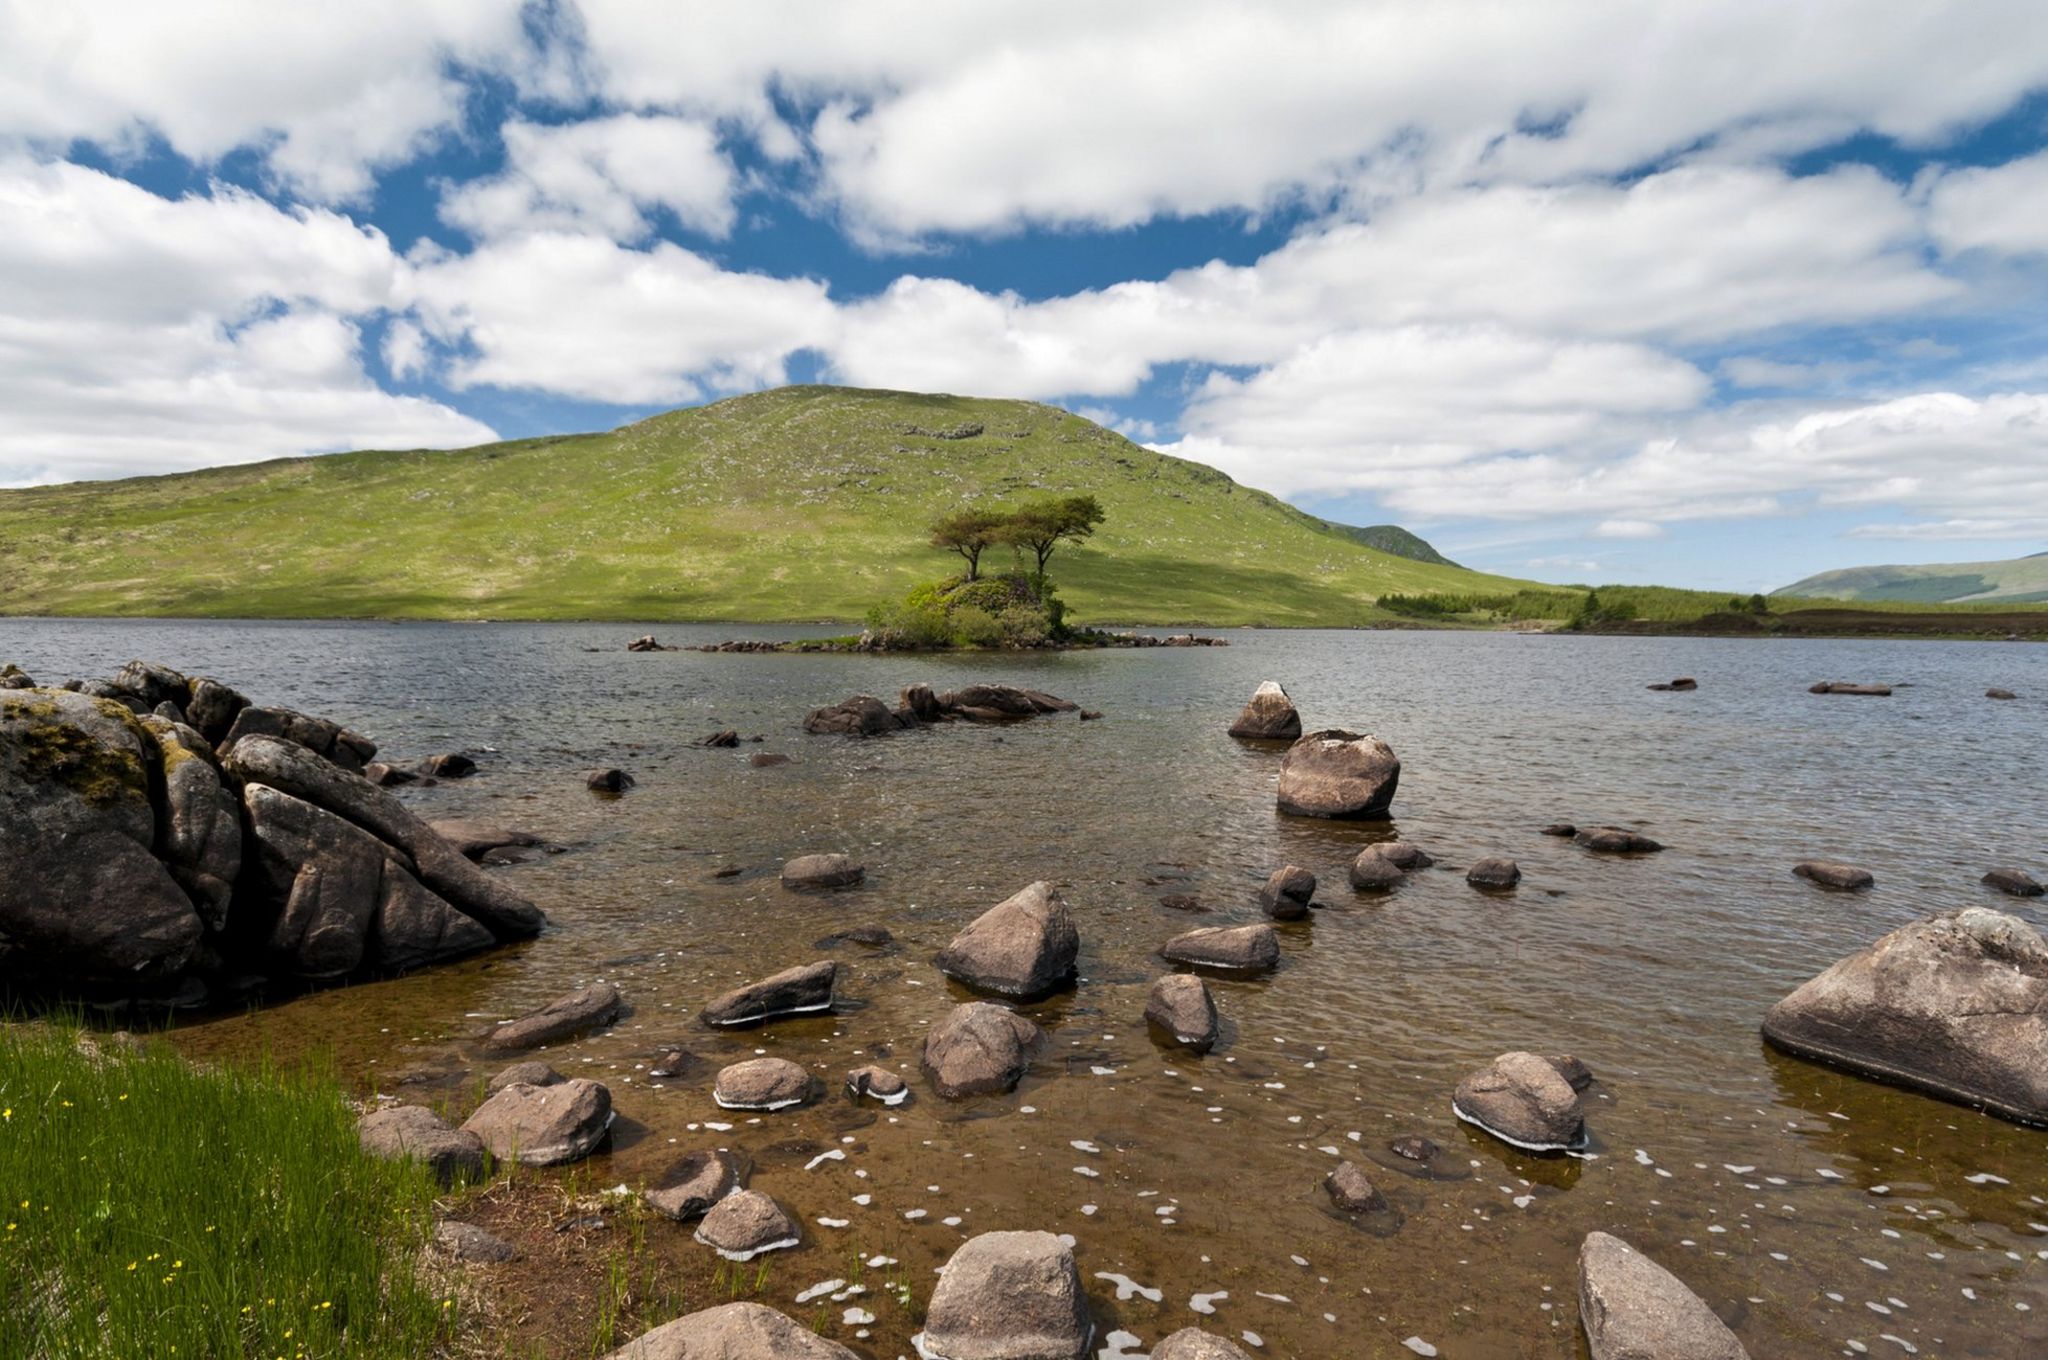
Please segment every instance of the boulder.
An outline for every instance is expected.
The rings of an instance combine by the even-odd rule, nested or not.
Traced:
[[[727,1260],[743,1262],[772,1251],[799,1246],[802,1234],[794,1218],[766,1194],[752,1190],[737,1190],[722,1198],[705,1214],[694,1235],[697,1241],[711,1247]]]
[[[36,683],[31,676],[14,663],[8,663],[4,666],[0,666],[0,689],[28,689],[37,688]]]
[[[186,890],[203,921],[216,932],[226,927],[232,891],[242,862],[242,827],[239,802],[233,791],[223,784],[212,748],[202,735],[189,726],[150,716],[141,721],[154,740],[163,779],[156,851],[175,880]]]
[[[2013,700],[2018,697],[2014,692],[2006,689],[1994,687],[1986,690],[1986,697],[1995,700]]]
[[[1168,1336],[1152,1349],[1149,1360],[1252,1360],[1251,1355],[1226,1337],[1193,1327],[1185,1327]]]
[[[1591,827],[1577,829],[1573,837],[1574,843],[1591,851],[1603,853],[1648,853],[1660,851],[1664,848],[1662,844],[1634,830],[1618,827]]]
[[[1511,1052],[1496,1058],[1490,1066],[1463,1079],[1456,1089],[1452,1108],[1457,1117],[1516,1147],[1536,1151],[1575,1150],[1585,1147],[1587,1137],[1579,1094],[1549,1061],[1533,1053]]]
[[[357,1128],[360,1146],[367,1154],[389,1160],[412,1159],[427,1165],[444,1187],[461,1180],[479,1180],[485,1172],[485,1147],[477,1134],[453,1128],[432,1111],[421,1106],[401,1105],[374,1110],[359,1118]]]
[[[435,779],[454,780],[468,777],[476,773],[478,766],[474,759],[464,753],[445,753],[428,756],[419,761],[417,771],[422,777]]]
[[[1762,1026],[1765,1038],[1788,1052],[1983,1108],[2021,1122],[2048,1126],[2048,940],[2021,918],[1977,906],[1908,923],[1812,978],[1770,1009]]]
[[[1435,860],[1419,846],[1409,842],[1395,840],[1378,843],[1368,848],[1406,872],[1432,867]]]
[[[544,842],[536,835],[478,819],[464,818],[448,818],[428,821],[425,825],[471,862],[482,860],[491,851],[512,848],[531,848],[541,846]]]
[[[1388,855],[1383,845],[1368,845],[1355,857],[1347,871],[1349,882],[1354,889],[1362,891],[1385,891],[1398,885],[1406,876],[1406,871]]]
[[[1077,711],[1079,705],[1039,691],[998,684],[973,684],[938,696],[937,702],[943,711],[954,713],[976,712],[1001,718],[1023,718],[1052,713]]]
[[[417,782],[419,777],[414,771],[373,760],[364,766],[363,777],[377,787],[397,787]]]
[[[934,957],[934,965],[943,973],[978,991],[1026,1000],[1040,998],[1068,984],[1074,978],[1079,939],[1073,919],[1056,888],[1042,881],[1030,884],[974,920]]]
[[[899,730],[905,726],[904,720],[873,696],[858,695],[838,703],[814,710],[807,715],[803,723],[804,731],[815,734],[835,734],[869,736]]]
[[[837,853],[824,853],[799,856],[785,863],[781,871],[781,882],[784,887],[793,890],[826,889],[855,886],[864,880],[864,866],[848,855]]]
[[[1323,1182],[1324,1188],[1333,1204],[1339,1209],[1353,1213],[1383,1212],[1389,1207],[1383,1195],[1372,1183],[1364,1171],[1352,1162],[1342,1160]]]
[[[190,682],[190,697],[184,705],[188,721],[210,743],[218,746],[224,743],[239,713],[250,705],[248,698],[237,691],[208,677],[194,677]]]
[[[869,1065],[848,1072],[846,1082],[847,1089],[857,1098],[871,1098],[886,1106],[896,1106],[905,1102],[909,1095],[908,1084],[899,1073],[878,1065]]]
[[[126,708],[133,714],[147,713],[151,709],[138,695],[110,682],[97,680],[87,680],[77,686],[77,691],[88,697],[110,700]]]
[[[1385,819],[1398,785],[1400,763],[1389,746],[1376,737],[1332,728],[1299,737],[1283,758],[1277,789],[1279,811],[1295,815],[1350,819]]]
[[[1574,824],[1566,823],[1553,823],[1542,828],[1541,835],[1564,838],[1575,838],[1578,829]]]
[[[860,1360],[853,1352],[766,1306],[749,1302],[734,1302],[686,1315],[646,1333],[603,1360]]]
[[[1259,891],[1259,902],[1268,915],[1280,920],[1294,920],[1303,918],[1308,914],[1317,883],[1315,875],[1307,870],[1290,864],[1274,872]]]
[[[486,1094],[493,1093],[509,1084],[522,1083],[537,1086],[546,1086],[560,1083],[565,1079],[547,1063],[537,1060],[526,1060],[512,1064],[495,1074],[487,1083]]]
[[[1805,861],[1793,866],[1793,874],[1828,889],[1840,891],[1860,891],[1870,889],[1874,884],[1874,876],[1866,870],[1839,862],[1817,861]]]
[[[192,698],[190,682],[184,675],[167,667],[133,659],[124,665],[113,678],[113,685],[139,698],[147,710],[152,710],[164,703],[176,704],[181,710]]]
[[[1575,1092],[1583,1092],[1593,1084],[1595,1077],[1590,1068],[1581,1060],[1571,1055],[1552,1055],[1546,1059]]]
[[[374,742],[331,721],[283,708],[263,708],[251,706],[239,710],[220,745],[224,754],[250,737],[269,737],[297,745],[352,773],[360,774],[377,750]]]
[[[585,771],[582,776],[587,788],[594,792],[609,794],[619,794],[633,787],[636,782],[632,775],[616,767],[606,767]]]
[[[943,711],[934,692],[928,684],[915,683],[900,690],[897,712],[902,713],[906,712],[921,722],[928,723],[940,721],[943,716]]]
[[[1512,889],[1519,883],[1521,876],[1518,864],[1512,858],[1495,856],[1482,858],[1470,866],[1466,876],[1468,883],[1477,888],[1488,891],[1504,891]]]
[[[496,1026],[484,1037],[482,1047],[489,1052],[516,1052],[563,1040],[614,1022],[624,1011],[623,997],[614,983],[600,981],[557,998],[536,1010]]]
[[[1069,1246],[1048,1231],[983,1233],[966,1241],[941,1268],[927,1308],[923,1333],[912,1342],[927,1360],[1084,1360],[1094,1331],[1079,1273]]]
[[[1989,871],[1982,878],[1982,883],[2010,895],[2021,897],[2038,897],[2043,895],[2043,885],[2026,872],[2015,868],[2002,868]]]
[[[802,1104],[812,1095],[813,1083],[810,1073],[800,1065],[782,1058],[760,1057],[727,1066],[718,1073],[713,1092],[715,1102],[724,1109],[772,1111]]]
[[[666,1169],[656,1185],[645,1190],[643,1197],[648,1205],[671,1220],[683,1221],[701,1217],[720,1201],[745,1186],[746,1172],[739,1159],[726,1150],[707,1150],[690,1153]]]
[[[149,791],[159,748],[130,711],[117,702],[66,691],[0,689],[0,878],[0,971],[37,987],[106,986],[128,993],[166,982],[181,973],[199,948],[204,926],[191,897],[152,850],[159,830]]]
[[[1228,730],[1228,736],[1241,739],[1292,741],[1302,736],[1302,724],[1298,713],[1285,691],[1276,681],[1268,680],[1261,683],[1238,717]]]
[[[393,859],[387,858],[377,910],[372,919],[365,960],[378,971],[401,972],[491,948],[497,941],[488,928],[426,888]]]
[[[783,1016],[829,1010],[839,965],[831,961],[821,961],[787,968],[767,978],[729,992],[714,1001],[701,1012],[701,1018],[709,1025],[725,1027],[755,1024]]]
[[[1218,1037],[1218,1015],[1209,989],[1204,979],[1190,974],[1168,974],[1157,979],[1151,988],[1144,1014],[1148,1023],[1180,1045],[1201,1053],[1209,1052]]]
[[[272,914],[263,947],[271,963],[295,977],[331,980],[351,973],[364,962],[372,922],[382,898],[389,851],[380,841],[354,825],[307,802],[261,784],[248,783],[243,796],[250,826],[246,894],[265,903]],[[404,874],[402,867],[394,865],[394,877]]]
[[[1216,927],[1194,930],[1175,937],[1162,947],[1160,954],[1170,962],[1240,972],[1263,971],[1276,967],[1280,956],[1277,935],[1270,925],[1259,924],[1234,927]]]
[[[1047,1039],[1037,1024],[1011,1010],[983,1001],[957,1006],[929,1028],[922,1053],[922,1065],[935,1090],[947,1099],[1012,1090],[1018,1083]]]
[[[255,735],[236,739],[224,759],[229,770],[247,782],[264,784],[340,816],[407,854],[421,882],[461,912],[483,923],[499,940],[535,935],[545,923],[545,917],[530,901],[474,865],[387,792],[309,752],[305,747],[271,736]]]
[[[497,1264],[519,1259],[520,1253],[512,1243],[478,1226],[453,1220],[443,1220],[435,1225],[434,1245],[437,1250],[454,1260],[474,1264]]]
[[[1890,685],[1856,683],[1833,681],[1822,681],[1809,687],[1809,692],[1817,694],[1856,695],[1862,696],[1889,697],[1893,691]]]
[[[1593,1360],[1748,1360],[1748,1353],[1728,1327],[1679,1279],[1617,1237],[1600,1231],[1587,1235],[1579,1255],[1579,1311]]]
[[[512,1083],[492,1094],[460,1127],[476,1135],[497,1158],[537,1166],[558,1165],[586,1158],[606,1136],[615,1116],[608,1088],[598,1082],[577,1078],[546,1086]]]

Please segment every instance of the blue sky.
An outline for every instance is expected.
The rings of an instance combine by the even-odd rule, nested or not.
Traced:
[[[221,1],[0,7],[0,486],[130,475],[361,446],[437,446],[623,423],[654,411],[798,380],[1051,400],[1339,520],[1407,523],[1466,564],[1547,580],[1652,581],[1749,591],[1856,562],[1984,560],[2048,547],[2048,11],[2037,4],[1782,3],[1298,4],[789,5],[691,16],[622,0],[368,2],[323,14]]]

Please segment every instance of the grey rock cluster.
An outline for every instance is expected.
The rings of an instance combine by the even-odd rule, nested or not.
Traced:
[[[806,733],[871,736],[948,721],[997,722],[1016,721],[1047,714],[1077,712],[1077,704],[1039,691],[998,684],[977,684],[942,693],[934,693],[928,685],[914,684],[903,689],[893,709],[874,696],[860,695],[811,711],[802,722]]]

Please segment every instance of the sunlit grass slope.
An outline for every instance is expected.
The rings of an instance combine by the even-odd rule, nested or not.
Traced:
[[[669,413],[609,433],[519,441],[450,452],[368,452],[296,459],[171,476],[0,492],[0,612],[19,614],[760,620],[860,619],[869,606],[950,571],[959,560],[924,546],[924,526],[936,513],[973,500],[1015,500],[1050,492],[1093,492],[1108,518],[1089,546],[1063,548],[1051,564],[1063,594],[1084,623],[1346,625],[1375,621],[1380,594],[1499,593],[1523,583],[1374,551],[1308,515],[1204,466],[1156,454],[1067,411],[1031,403],[803,385]]]

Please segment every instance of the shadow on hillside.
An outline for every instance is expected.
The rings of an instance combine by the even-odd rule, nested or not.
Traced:
[[[1195,564],[1164,554],[1077,554],[1064,572],[1056,558],[1052,574],[1078,601],[1087,622],[1206,624],[1218,621],[1301,626],[1352,626],[1369,620],[1369,604],[1339,588],[1279,570],[1211,563]],[[1122,606],[1097,604],[1099,597],[1128,602]]]

